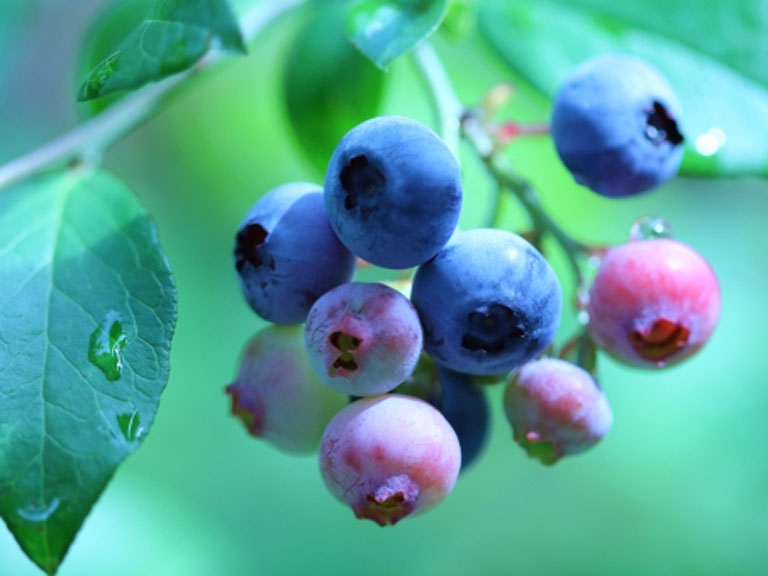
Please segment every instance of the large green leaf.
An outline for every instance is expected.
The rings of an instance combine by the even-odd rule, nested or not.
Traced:
[[[152,422],[169,372],[168,357],[176,316],[176,291],[170,268],[158,245],[155,227],[134,197],[120,182],[103,172],[75,171],[39,177],[0,192],[0,471],[0,514],[28,556],[50,575],[55,572],[82,523],[119,464],[140,445]]]
[[[383,93],[384,74],[349,43],[345,32],[343,6],[336,2],[321,5],[312,5],[313,10],[305,24],[299,29],[293,41],[283,68],[283,86],[287,111],[296,143],[320,174],[324,173],[333,150],[348,130],[377,113]]]
[[[83,101],[99,97],[120,90],[137,88],[151,81],[158,80],[191,67],[211,49],[217,47],[241,53],[245,53],[245,45],[235,16],[227,0],[156,0],[149,15],[122,43],[118,49],[94,68],[81,86],[78,99]]]
[[[768,57],[768,6],[764,0],[699,0],[695,2],[654,0],[650,1],[618,2],[614,0],[571,0],[567,4],[603,17],[630,23],[634,26],[673,40],[711,57],[746,76],[764,84],[768,84],[768,68],[765,64]]]
[[[353,44],[379,67],[384,68],[392,61],[415,46],[434,32],[440,24],[445,15],[447,7],[447,0],[350,0],[346,21],[348,34]]]
[[[764,54],[768,48],[768,16],[762,3],[755,0],[734,3],[729,0],[714,0],[693,5],[662,0],[647,0],[641,4],[601,0],[518,0],[511,2],[496,0],[480,4],[480,25],[482,33],[512,70],[552,97],[571,66],[598,52],[621,51],[638,54],[648,59],[667,76],[681,99],[684,111],[683,126],[687,148],[681,172],[698,175],[768,174],[768,88],[768,68],[758,65],[757,53]],[[744,60],[744,50],[757,50]]]

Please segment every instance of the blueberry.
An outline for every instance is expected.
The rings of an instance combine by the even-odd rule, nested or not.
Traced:
[[[393,391],[424,399],[440,411],[457,434],[461,450],[461,471],[465,470],[474,463],[483,452],[488,439],[490,423],[490,412],[487,398],[482,387],[475,382],[476,378],[471,375],[457,372],[436,364],[428,355],[422,354],[412,375]]]
[[[559,359],[545,358],[524,365],[512,373],[505,391],[504,400],[505,414],[512,427],[515,441],[533,458],[539,459],[544,465],[552,465],[565,456],[581,453],[593,446],[603,438],[611,428],[613,420],[612,412],[605,396],[590,374],[576,365]]]
[[[659,238],[647,240],[634,240],[609,249],[591,287],[588,306],[590,331],[598,346],[620,362],[633,366],[655,368],[674,365],[694,354],[708,341],[718,322],[721,299],[717,277],[705,259],[685,244],[670,238]]]
[[[410,376],[416,366],[422,347],[423,338],[418,316],[410,301],[398,291],[385,285],[376,283],[349,282],[334,288],[318,299],[310,310],[305,329],[305,342],[310,361],[321,381],[329,387],[342,393],[360,396],[380,394],[390,391]]]
[[[483,453],[489,434],[490,418],[488,401],[482,387],[476,385],[471,375],[460,373],[438,365],[437,370],[440,383],[440,393],[431,401],[445,417],[456,432],[461,449],[462,471],[467,469]]]
[[[330,226],[325,208],[322,187],[308,183],[291,183],[277,187],[259,199],[246,215],[237,232],[234,254],[236,267],[244,296],[255,312],[268,321],[283,324],[298,324],[304,322],[309,310],[317,298],[333,287],[349,280],[354,272],[356,259],[340,242]]]
[[[287,452],[304,453],[317,451],[324,429],[333,416],[348,403],[346,396],[328,389],[317,378],[309,364],[304,345],[302,328],[298,326],[285,326],[273,325],[259,331],[248,343],[242,355],[236,381],[226,387],[226,393],[230,395],[232,414],[241,420],[249,434],[262,439]]]
[[[396,394],[359,399],[338,412],[330,422],[323,436],[320,451],[320,468],[323,479],[331,493],[351,507],[358,518],[370,519],[382,526],[393,525],[405,517],[422,513],[441,503],[454,487],[460,469],[461,459],[460,447],[454,431],[444,417],[433,407],[422,399]]]
[[[578,182],[602,195],[612,197],[628,196],[649,190],[672,178],[677,172],[682,159],[684,139],[680,127],[680,104],[668,81],[651,65],[639,57],[622,54],[603,54],[583,62],[572,71],[561,86],[554,100],[550,131],[559,156]]]
[[[457,161],[441,139],[427,127],[411,119],[395,116],[383,116],[366,121],[349,131],[338,144],[330,160],[325,179],[325,201],[331,224],[341,241],[360,258],[379,266],[398,269],[419,265],[435,255],[452,234],[458,221],[462,197],[461,176]]]
[[[424,331],[424,349],[437,362],[456,371],[477,375],[503,373],[528,361],[543,351],[553,338],[559,326],[562,296],[558,278],[546,260],[530,243],[513,233],[494,229],[478,229],[455,234],[447,245],[431,260],[419,267],[415,275],[412,290],[412,300],[421,320]]]

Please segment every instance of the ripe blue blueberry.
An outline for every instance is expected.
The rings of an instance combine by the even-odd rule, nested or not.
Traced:
[[[529,457],[539,459],[544,465],[552,465],[565,456],[581,453],[593,446],[606,435],[612,426],[613,418],[611,409],[604,394],[588,372],[574,364],[556,358],[545,358],[524,365],[512,373],[505,391],[504,400],[505,414],[512,427],[515,441],[528,453]]]
[[[358,518],[370,519],[382,526],[393,525],[404,517],[423,513],[443,501],[455,484],[460,469],[461,453],[456,434],[443,416],[434,407],[420,399],[396,393],[356,400],[336,414],[329,424],[322,438],[319,463],[323,480],[332,494],[350,506]]]
[[[305,453],[317,451],[326,426],[333,416],[347,404],[346,396],[328,389],[318,379],[310,366],[304,346],[303,331],[300,326],[288,326],[270,325],[257,333],[248,343],[242,355],[236,381],[226,387],[226,391],[231,397],[231,413],[241,420],[251,435],[269,442],[281,450],[293,453]]]
[[[456,372],[442,366],[438,366],[437,370],[440,383],[440,391],[430,401],[443,415],[456,432],[460,444],[462,461],[461,466],[462,471],[476,461],[485,447],[489,432],[490,419],[488,401],[482,388],[474,383],[471,375]]]
[[[414,278],[411,298],[421,320],[424,331],[424,349],[437,362],[456,371],[478,375],[503,373],[530,360],[541,352],[552,340],[559,326],[562,300],[558,278],[544,257],[529,243],[518,235],[497,229],[477,229],[456,233],[436,257],[419,267]]]
[[[585,61],[572,71],[561,86],[554,100],[550,131],[559,156],[578,182],[602,195],[612,197],[628,196],[652,189],[670,179],[676,174],[682,159],[684,140],[679,123],[681,111],[679,101],[666,79],[651,65],[639,57],[622,54],[603,54]]]
[[[423,338],[418,316],[410,301],[398,291],[385,285],[376,283],[349,282],[334,288],[318,299],[310,310],[305,328],[305,341],[310,362],[321,381],[329,387],[340,392],[360,396],[380,394],[392,390],[412,374],[421,353]]]
[[[457,161],[442,140],[427,127],[411,119],[395,116],[383,116],[366,121],[349,131],[342,139],[331,157],[325,179],[325,201],[331,225],[341,241],[360,258],[382,267],[400,269],[419,265],[435,255],[451,236],[458,221],[462,197],[461,175]]]
[[[268,321],[283,324],[298,324],[304,322],[309,310],[317,298],[333,287],[349,280],[354,272],[356,259],[341,243],[335,235],[328,220],[321,187],[308,183],[291,183],[277,187],[259,199],[246,215],[237,232],[234,252],[235,264],[244,296],[255,312]]]

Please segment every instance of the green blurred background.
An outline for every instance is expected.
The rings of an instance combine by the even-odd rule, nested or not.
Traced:
[[[768,183],[756,179],[676,180],[654,193],[621,201],[606,200],[576,186],[559,163],[548,138],[516,141],[509,152],[519,169],[537,185],[553,217],[578,239],[598,243],[622,242],[633,219],[644,214],[664,215],[680,238],[708,258],[722,282],[722,321],[710,344],[690,362],[655,374],[627,369],[601,357],[600,378],[614,409],[615,425],[608,437],[595,450],[547,469],[528,459],[514,443],[501,410],[501,387],[491,388],[493,431],[485,456],[461,477],[452,495],[433,512],[386,529],[358,520],[324,489],[314,457],[294,458],[247,436],[239,422],[231,418],[223,387],[233,380],[242,345],[262,326],[240,296],[231,257],[235,228],[256,198],[274,186],[292,180],[321,180],[322,175],[301,157],[288,126],[281,84],[282,66],[297,23],[283,20],[252,44],[250,57],[230,61],[108,152],[104,163],[136,193],[154,217],[179,285],[179,324],[172,348],[171,376],[153,426],[142,447],[123,464],[84,525],[60,571],[60,576],[231,576],[297,574],[709,575],[768,574],[768,382],[762,362],[766,350],[768,211]],[[80,47],[91,23],[108,2],[96,0],[4,0],[0,23],[0,162],[7,161],[57,136],[77,123],[85,106],[74,103]],[[435,40],[464,103],[476,103],[492,85],[514,78],[471,34],[459,40],[439,36]],[[390,66],[380,113],[402,113],[433,124],[429,105],[410,58],[405,57]],[[471,155],[464,155],[465,227],[481,225],[492,189]],[[0,576],[30,576],[40,574],[0,526]],[[542,121],[548,117],[549,103],[517,80],[517,96],[506,112],[521,120]],[[567,292],[571,289],[562,257],[552,255]],[[511,209],[509,224],[519,230],[525,219]],[[562,338],[574,324],[573,314],[565,313]]]

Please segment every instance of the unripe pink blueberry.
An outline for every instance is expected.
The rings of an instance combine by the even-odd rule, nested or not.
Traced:
[[[634,240],[609,249],[591,287],[588,307],[590,331],[598,346],[620,362],[633,366],[657,368],[676,364],[694,354],[708,341],[718,322],[721,300],[718,281],[711,267],[696,251],[671,237],[646,240]]]
[[[461,454],[458,440],[454,431],[439,411],[423,400],[399,394],[388,394],[382,396],[360,399],[340,411],[329,424],[323,437],[320,450],[320,469],[324,482],[333,495],[350,506],[358,518],[370,519],[382,526],[393,525],[406,516],[420,514],[439,504],[452,490],[461,467]]]
[[[417,313],[408,299],[399,292],[385,285],[376,283],[350,282],[336,287],[319,298],[310,310],[305,329],[305,341],[310,362],[321,381],[329,387],[343,393],[361,396],[381,394],[392,390],[410,376],[416,365],[421,351],[423,336]]]
[[[231,413],[241,420],[250,434],[268,441],[281,450],[294,453],[307,453],[317,451],[324,429],[333,416],[349,402],[347,396],[333,391],[322,385],[310,367],[304,347],[302,326],[286,326],[272,325],[258,332],[248,343],[243,353],[236,382],[226,387],[226,393],[231,396]]]
[[[581,453],[596,444],[609,430],[613,422],[612,412],[605,396],[590,374],[575,364],[555,358],[547,358],[528,363],[511,373],[504,395],[504,411],[513,429],[514,440],[533,458],[539,459],[544,465],[552,465],[565,456]]]

